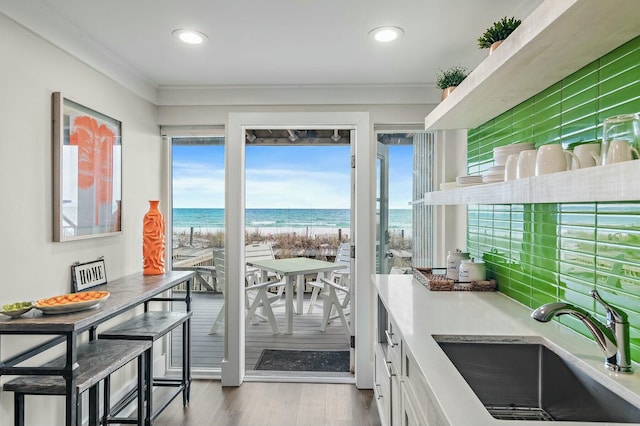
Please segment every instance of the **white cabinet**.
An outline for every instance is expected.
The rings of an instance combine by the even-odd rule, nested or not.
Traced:
[[[445,417],[437,406],[433,395],[428,388],[426,378],[422,375],[414,357],[402,337],[402,330],[397,327],[392,317],[380,300],[378,300],[378,319],[377,340],[374,357],[375,370],[374,375],[374,393],[382,424],[394,426],[417,425],[423,426],[446,425]]]
[[[389,373],[387,366],[386,356],[382,344],[376,344],[374,356],[374,394],[382,426],[391,426],[391,406],[392,402],[391,395],[391,382]]]
[[[389,371],[391,384],[391,425],[398,426],[401,424],[401,396],[402,348],[403,344],[400,332],[395,325],[392,319],[389,319],[386,333],[387,337],[388,350],[387,367]]]
[[[422,414],[422,413],[415,408],[420,406],[414,395],[409,387],[405,385],[402,389],[402,395],[401,402],[402,400],[401,426],[419,426],[428,425],[427,421]]]
[[[401,402],[402,342],[401,335],[387,313],[383,305],[379,302],[378,311],[378,318],[377,341],[374,356],[374,393],[382,424],[392,426],[401,426]]]
[[[409,347],[405,345],[403,352],[402,393],[403,425],[449,426],[449,424],[436,401],[436,399],[427,383],[425,376],[421,371]]]
[[[396,426],[415,425],[426,426],[447,424],[440,410],[436,408],[435,399],[429,390],[426,379],[421,373],[417,363],[410,350],[402,338],[402,331],[396,326],[391,314],[378,298],[378,319],[377,340],[374,361],[375,368],[374,377],[374,393],[380,416],[381,423],[386,426]]]

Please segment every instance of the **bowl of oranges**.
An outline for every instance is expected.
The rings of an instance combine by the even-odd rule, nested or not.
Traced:
[[[110,294],[108,291],[85,291],[83,292],[71,293],[37,300],[34,307],[46,314],[67,313],[75,312],[93,308],[108,298]]]

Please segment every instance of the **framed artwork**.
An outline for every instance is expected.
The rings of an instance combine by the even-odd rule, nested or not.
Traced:
[[[113,235],[121,232],[122,166],[121,122],[63,97],[59,91],[52,94],[53,134],[53,240],[57,242]]]
[[[85,290],[92,287],[107,283],[105,264],[104,260],[102,257],[94,261],[83,263],[76,263],[71,266],[72,274],[72,291],[77,292]]]

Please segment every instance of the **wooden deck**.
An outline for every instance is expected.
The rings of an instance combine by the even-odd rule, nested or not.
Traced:
[[[262,322],[256,325],[246,324],[246,371],[253,370],[258,359],[263,349],[331,350],[349,350],[349,338],[338,320],[329,325],[326,332],[320,332],[322,308],[320,303],[316,306],[312,315],[306,314],[309,302],[308,294],[305,300],[305,315],[294,315],[294,331],[292,335],[281,334],[273,335],[269,322]],[[210,329],[222,306],[223,298],[221,293],[201,292],[194,292],[192,308],[193,312],[192,323],[192,367],[195,375],[199,371],[211,370],[220,368],[223,355],[224,325],[220,327],[216,335],[209,335]],[[172,366],[180,367],[181,363],[181,329],[173,331],[172,346]],[[274,311],[280,330],[284,331],[286,327],[284,306],[278,306]]]

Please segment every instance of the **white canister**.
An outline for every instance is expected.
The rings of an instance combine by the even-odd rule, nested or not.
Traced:
[[[462,252],[459,248],[454,251],[449,251],[447,258],[447,278],[458,281],[458,270],[462,259],[469,259],[470,257],[468,252]]]
[[[463,282],[482,281],[486,280],[486,268],[484,262],[474,262],[473,258],[469,259],[462,259],[459,268],[459,282]]]

